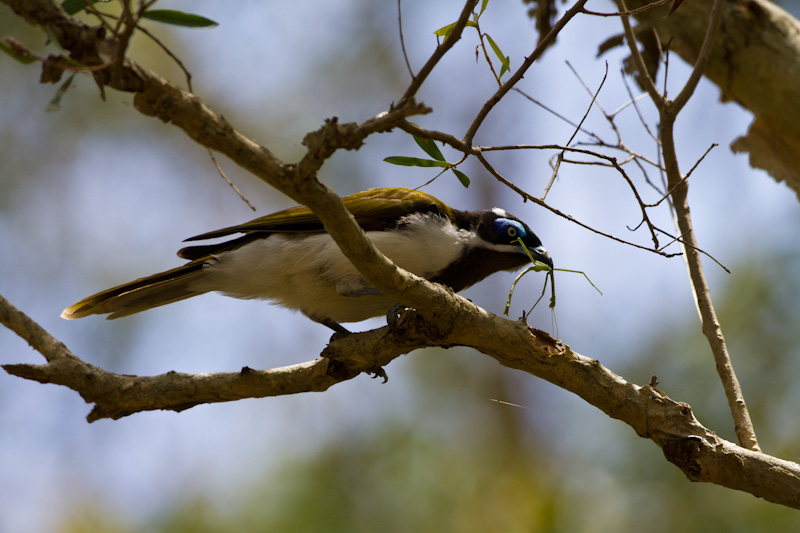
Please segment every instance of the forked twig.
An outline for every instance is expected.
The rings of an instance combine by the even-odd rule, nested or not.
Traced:
[[[734,421],[737,436],[742,446],[752,450],[760,450],[750,416],[737,378],[734,371],[723,334],[713,305],[697,245],[687,199],[688,183],[680,174],[674,140],[674,122],[677,115],[694,92],[710,56],[715,38],[721,23],[723,0],[714,0],[705,38],[691,74],[676,98],[671,101],[659,92],[644,66],[628,16],[621,17],[629,49],[644,86],[659,111],[659,133],[668,184],[685,254],[684,254],[704,333],[710,345]],[[624,0],[620,0],[621,11],[628,11]]]

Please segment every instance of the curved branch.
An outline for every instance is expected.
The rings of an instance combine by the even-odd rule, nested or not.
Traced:
[[[61,384],[75,390],[88,402],[96,403],[87,420],[122,417],[141,411],[160,409],[181,411],[200,404],[314,391],[323,391],[335,384],[382,365],[414,349],[429,346],[451,347],[456,345],[472,347],[492,357],[504,366],[523,371],[546,380],[579,396],[611,417],[625,422],[641,437],[652,440],[661,448],[666,458],[682,470],[689,480],[713,483],[753,494],[772,502],[800,509],[800,465],[743,448],[721,438],[699,423],[688,404],[674,401],[653,386],[641,386],[627,382],[595,360],[574,352],[566,345],[520,320],[512,321],[491,314],[451,292],[458,312],[452,321],[427,322],[415,311],[407,310],[393,321],[393,328],[387,327],[334,340],[322,353],[322,358],[302,364],[268,370],[243,369],[234,373],[188,374],[170,372],[158,376],[144,377],[114,374],[85,363],[73,355],[61,356],[45,353],[48,363],[44,365],[19,364],[2,366],[10,374],[45,383]],[[19,325],[12,328],[27,338],[39,337],[43,333],[49,338],[42,346],[61,345],[31,320],[0,297],[0,322]],[[26,335],[27,327],[33,327],[34,333]]]

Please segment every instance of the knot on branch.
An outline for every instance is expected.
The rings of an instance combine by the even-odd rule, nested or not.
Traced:
[[[324,159],[330,156],[338,149],[357,150],[363,145],[363,141],[365,137],[365,133],[359,125],[355,123],[338,124],[338,117],[333,117],[326,120],[322,127],[315,131],[308,133],[303,139],[302,144],[308,148],[310,153],[318,154],[317,156]]]
[[[702,439],[697,436],[689,436],[682,438],[670,439],[662,444],[662,450],[666,459],[670,462],[674,464],[686,474],[687,478],[693,481],[697,481],[701,478],[702,468],[698,460],[700,454],[703,447]]]
[[[413,97],[396,104],[391,104],[388,112],[382,113],[371,120],[380,120],[389,118],[393,121],[391,127],[398,125],[408,117],[418,115],[423,115],[432,113],[433,109],[422,102],[417,102]],[[386,130],[375,130],[378,131],[386,131],[390,128],[388,126]]]
[[[405,341],[423,341],[434,344],[447,338],[452,333],[452,325],[444,324],[446,329],[441,328],[443,324],[436,324],[426,320],[416,309],[406,307],[401,304],[397,304],[387,313],[387,321],[390,330],[393,335]]]

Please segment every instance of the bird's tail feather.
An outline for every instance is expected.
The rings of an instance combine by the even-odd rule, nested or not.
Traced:
[[[119,318],[202,294],[207,290],[190,290],[190,284],[203,275],[203,260],[195,260],[177,268],[143,278],[109,289],[86,298],[67,308],[62,312],[61,317],[67,319],[76,319],[95,314],[109,314],[108,319]]]

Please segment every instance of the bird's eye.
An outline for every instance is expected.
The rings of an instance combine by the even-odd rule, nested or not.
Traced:
[[[518,238],[526,238],[527,233],[523,225],[519,221],[507,218],[498,218],[494,223],[494,239],[498,242],[504,241],[508,239],[513,242]]]

